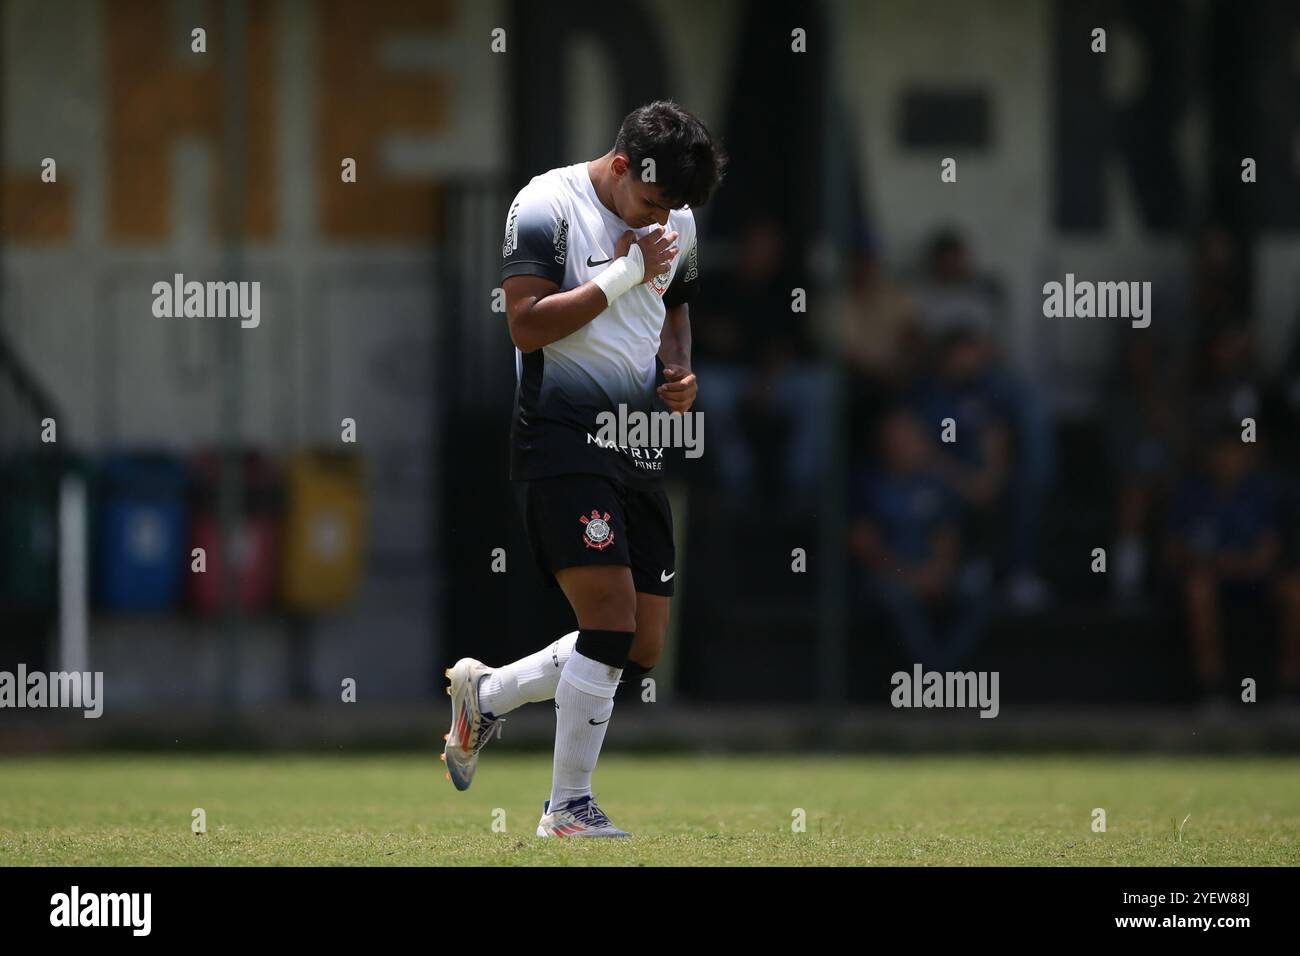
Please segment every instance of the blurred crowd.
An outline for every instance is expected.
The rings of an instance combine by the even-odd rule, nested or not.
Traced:
[[[1048,392],[1006,357],[1008,307],[998,280],[980,270],[975,253],[960,233],[943,229],[928,240],[914,268],[896,278],[868,236],[856,241],[846,290],[818,321],[799,312],[797,291],[810,285],[778,222],[759,216],[740,229],[732,271],[714,277],[695,326],[694,364],[700,376],[715,481],[733,515],[815,513],[828,460],[843,462],[852,599],[883,614],[912,659],[939,670],[957,667],[982,640],[992,615],[1050,614],[1089,599],[1077,578],[1047,580],[1039,558],[1055,509],[1075,506],[1059,496],[1059,433]],[[1103,573],[1115,614],[1163,611],[1181,631],[1203,696],[1214,702],[1240,692],[1225,664],[1225,646],[1240,611],[1275,637],[1279,691],[1297,700],[1300,690],[1300,452],[1288,438],[1300,422],[1300,340],[1271,378],[1262,371],[1245,270],[1236,240],[1222,228],[1206,228],[1196,237],[1188,277],[1157,289],[1157,320],[1144,330],[1124,327],[1088,427],[1099,435],[1108,460],[1087,463],[1103,507],[1095,547],[1074,564],[1080,574]]]
[[[1300,700],[1300,460],[1291,438],[1300,419],[1300,340],[1270,376],[1263,367],[1246,266],[1238,244],[1227,230],[1211,226],[1197,235],[1188,272],[1190,280],[1166,291],[1166,320],[1120,340],[1106,420],[1112,460],[1112,488],[1115,500],[1113,594],[1122,606],[1153,595],[1175,612],[1188,641],[1197,680],[1208,701],[1223,702],[1242,691],[1225,666],[1230,642],[1243,639],[1243,629],[1265,629],[1275,643],[1279,697]]]

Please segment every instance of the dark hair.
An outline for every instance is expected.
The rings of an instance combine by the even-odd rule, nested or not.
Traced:
[[[704,205],[723,176],[727,158],[721,145],[714,141],[706,127],[697,117],[674,102],[661,99],[630,112],[622,123],[614,145],[614,150],[628,156],[633,171],[639,176],[644,158],[654,159],[656,181],[665,200],[675,209],[685,205],[696,207]]]

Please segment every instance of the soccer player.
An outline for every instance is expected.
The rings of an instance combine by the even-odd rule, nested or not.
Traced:
[[[663,448],[617,447],[597,439],[601,413],[690,410],[698,389],[690,367],[689,303],[699,284],[693,209],[705,203],[722,176],[726,156],[697,117],[672,102],[658,100],[627,115],[611,150],[598,159],[552,170],[529,181],[511,204],[506,223],[502,271],[510,334],[516,348],[517,385],[512,433],[511,476],[534,556],[549,586],[561,587],[577,618],[578,629],[524,659],[496,669],[466,657],[447,670],[453,717],[443,756],[449,777],[460,791],[471,784],[478,755],[503,715],[527,702],[554,699],[557,719],[552,790],[537,829],[538,836],[624,837],[594,800],[591,783],[621,676],[639,680],[661,655],[676,571],[670,507],[661,486]]]

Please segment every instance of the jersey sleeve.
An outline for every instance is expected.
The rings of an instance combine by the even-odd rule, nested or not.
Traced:
[[[508,212],[502,252],[502,279],[520,275],[537,275],[562,285],[565,275],[569,223],[566,211],[558,200],[531,183],[517,195]]]
[[[685,258],[663,296],[663,301],[666,308],[672,308],[689,302],[697,295],[699,285],[698,250],[698,239],[692,216],[692,227],[689,239],[689,247],[685,254]]]

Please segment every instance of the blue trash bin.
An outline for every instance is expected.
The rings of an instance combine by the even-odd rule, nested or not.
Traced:
[[[176,607],[180,603],[182,579],[188,568],[188,475],[183,463],[171,457],[157,454],[123,454],[107,457],[100,470],[97,491],[99,501],[95,575],[97,604],[107,611],[160,611]]]

